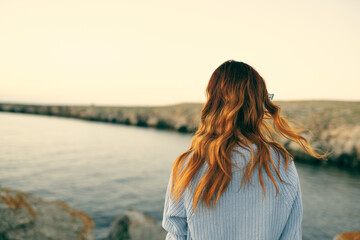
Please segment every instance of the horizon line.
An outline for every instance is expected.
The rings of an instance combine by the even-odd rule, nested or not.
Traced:
[[[205,102],[193,102],[185,101],[176,103],[147,105],[135,104],[137,105],[125,104],[127,105],[117,104],[109,104],[87,103],[51,103],[31,102],[9,101],[0,101],[0,104],[22,105],[27,105],[48,106],[89,106],[110,107],[160,107],[171,106],[189,104],[205,104]],[[298,100],[294,99],[295,100],[274,100],[271,102],[326,102],[324,101],[331,102],[360,102],[360,100],[350,100],[328,99],[302,99]]]

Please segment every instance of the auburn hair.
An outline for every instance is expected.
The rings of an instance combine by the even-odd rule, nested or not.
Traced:
[[[243,174],[241,185],[249,183],[256,166],[258,165],[258,173],[264,196],[265,190],[261,174],[262,166],[276,188],[276,195],[278,195],[278,188],[270,169],[270,163],[274,168],[281,182],[286,182],[280,177],[279,170],[276,168],[270,152],[269,146],[282,153],[285,160],[285,169],[288,170],[288,160],[294,157],[278,142],[273,138],[272,133],[286,138],[297,143],[312,157],[326,160],[327,153],[321,155],[314,151],[319,149],[311,147],[308,141],[298,133],[309,129],[294,129],[289,126],[289,121],[305,127],[301,123],[290,118],[281,116],[279,106],[273,103],[269,99],[265,81],[254,68],[245,63],[232,60],[228,60],[222,64],[215,70],[210,78],[206,91],[207,100],[201,111],[201,123],[194,135],[189,149],[176,158],[172,168],[171,189],[171,196],[178,202],[185,189],[190,186],[191,180],[206,160],[209,168],[198,184],[194,193],[192,206],[195,212],[200,199],[208,207],[214,207],[229,185],[232,178],[232,166],[238,167],[232,161],[230,156],[235,146],[251,146],[251,158]],[[253,153],[252,142],[257,146],[256,156]],[[272,119],[274,128],[266,121]],[[186,166],[182,165],[191,153]]]

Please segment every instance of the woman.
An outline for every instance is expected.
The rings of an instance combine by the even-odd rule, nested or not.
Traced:
[[[192,140],[191,147],[174,161],[166,193],[162,223],[162,227],[168,232],[165,239],[222,240],[263,240],[284,239],[289,240],[302,239],[301,225],[303,212],[301,191],[299,178],[293,160],[293,156],[279,143],[273,138],[272,133],[286,138],[299,144],[307,153],[316,158],[326,159],[327,153],[323,155],[316,153],[305,138],[297,133],[309,129],[292,129],[285,118],[281,116],[279,106],[272,103],[263,78],[250,66],[242,62],[230,60],[225,62],[215,70],[210,79],[206,90],[207,100],[201,112],[201,123]],[[266,121],[272,119],[274,128]]]

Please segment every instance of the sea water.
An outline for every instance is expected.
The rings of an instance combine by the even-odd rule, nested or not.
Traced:
[[[0,112],[0,186],[31,193],[48,200],[60,200],[84,212],[94,220],[96,239],[103,239],[107,236],[110,224],[128,208],[137,208],[161,223],[165,192],[173,162],[178,156],[189,148],[192,135],[155,129],[98,122],[94,122],[77,119],[27,114]],[[296,163],[300,178],[304,208],[303,226],[303,240],[327,240],[342,232],[360,230],[360,175],[341,169]]]

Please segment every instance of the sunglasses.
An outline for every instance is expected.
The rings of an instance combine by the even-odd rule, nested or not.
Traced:
[[[274,96],[274,94],[268,94],[269,100],[270,98],[271,102]]]

